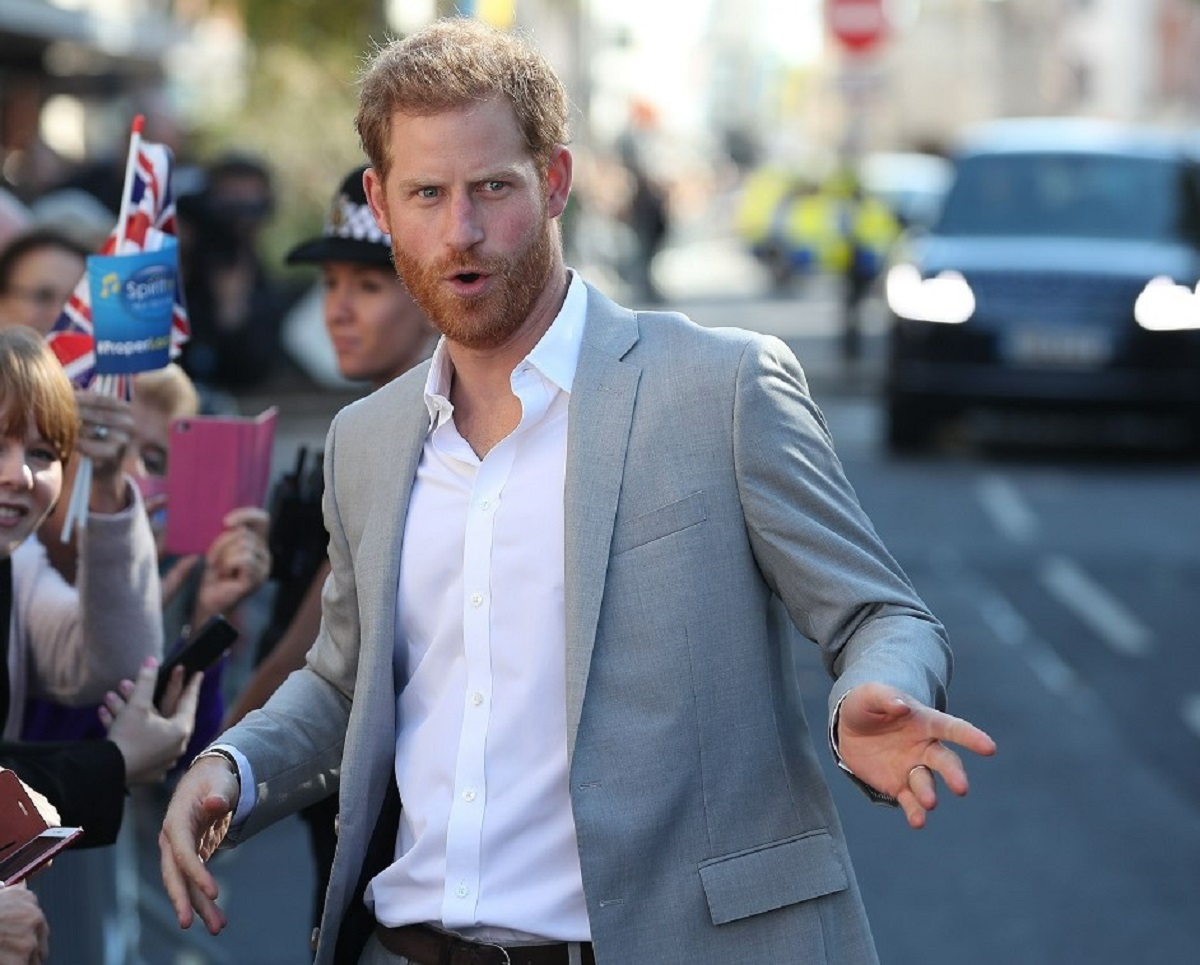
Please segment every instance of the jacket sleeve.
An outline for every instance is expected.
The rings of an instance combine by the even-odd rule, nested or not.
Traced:
[[[322,591],[322,617],[319,632],[303,666],[288,676],[260,709],[252,712],[219,738],[218,743],[231,745],[244,755],[252,770],[255,788],[254,806],[243,824],[232,829],[227,841],[233,845],[250,837],[281,818],[328,795],[339,786],[342,756],[358,665],[360,630],[353,556],[338,507],[335,475],[337,430],[342,418],[337,416],[329,429],[325,458],[324,518],[328,532],[331,569]]]
[[[853,686],[870,681],[886,682],[932,706],[944,709],[952,659],[945,630],[919,597],[907,577],[880,540],[843,472],[822,414],[810,396],[801,367],[790,350],[775,338],[755,338],[747,344],[739,368],[734,417],[735,456],[740,496],[755,556],[771,589],[782,599],[799,631],[820,646],[827,671],[836,679],[829,698],[830,720],[844,694]]]
[[[97,847],[112,844],[116,839],[123,816],[125,793],[125,767],[123,757],[115,744],[105,739],[73,742],[0,742],[0,764],[14,771],[27,785],[45,796],[58,811],[63,826],[84,828],[84,833],[74,847]]]
[[[75,587],[63,580],[42,554],[22,601],[21,629],[27,651],[32,694],[72,706],[95,705],[122,679],[134,679],[147,656],[161,659],[163,648],[162,607],[156,548],[146,513],[136,486],[127,483],[131,496],[131,506],[117,514],[90,514],[79,534],[79,569]]]

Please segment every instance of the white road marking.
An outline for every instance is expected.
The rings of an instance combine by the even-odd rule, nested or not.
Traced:
[[[1200,737],[1200,693],[1186,696],[1180,710],[1185,724],[1195,736]]]
[[[1048,644],[1038,638],[1033,632],[1028,622],[1008,600],[992,588],[988,588],[983,594],[980,604],[980,612],[983,619],[1002,642],[1019,650],[1035,675],[1050,692],[1062,696],[1074,694],[1079,690],[1079,683],[1075,673]]]
[[[977,494],[983,508],[1001,534],[1016,543],[1027,544],[1033,540],[1037,531],[1037,517],[1013,484],[999,475],[987,474],[977,484]]]
[[[1153,634],[1125,605],[1111,595],[1070,559],[1059,555],[1046,558],[1040,569],[1039,576],[1044,587],[1093,631],[1112,650],[1125,656],[1146,657],[1152,649]]]

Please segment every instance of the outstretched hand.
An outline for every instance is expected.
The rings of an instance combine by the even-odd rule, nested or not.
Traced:
[[[855,776],[872,787],[895,798],[912,828],[921,828],[937,803],[935,772],[952,792],[962,797],[968,790],[967,773],[959,755],[947,745],[954,744],[986,757],[995,753],[996,745],[990,736],[970,723],[927,706],[891,686],[875,682],[852,688],[841,701],[838,718],[837,741],[839,757]]]
[[[217,757],[203,756],[198,758],[180,780],[170,802],[159,837],[163,880],[181,928],[189,928],[197,912],[210,933],[217,935],[227,922],[217,903],[218,893],[217,882],[205,865],[227,834],[240,792],[238,781],[228,763]]]

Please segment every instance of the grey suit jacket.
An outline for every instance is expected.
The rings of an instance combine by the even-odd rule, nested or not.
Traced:
[[[570,401],[566,491],[567,689],[571,795],[593,942],[600,965],[756,962],[874,962],[875,952],[838,820],[804,719],[792,662],[802,637],[816,643],[834,680],[830,708],[853,685],[878,679],[941,707],[951,662],[944,632],[875,535],[844,476],[798,363],[781,342],[740,330],[704,330],[678,314],[629,312],[590,288],[586,332]],[[317,961],[331,962],[336,928],[346,909],[394,764],[396,689],[392,668],[399,557],[408,497],[428,423],[423,366],[339,413],[327,438],[325,512],[333,571],[323,594],[323,626],[305,669],[293,674],[266,706],[225,736],[253,762],[258,801],[240,835],[246,836],[340,784],[340,835]]]

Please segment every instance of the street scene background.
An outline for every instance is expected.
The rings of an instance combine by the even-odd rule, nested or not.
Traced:
[[[853,49],[832,37],[821,2],[489,3],[479,0],[460,9],[534,32],[568,77],[579,112],[576,204],[570,213],[568,262],[607,293],[636,307],[684,311],[703,326],[738,326],[781,337],[799,356],[848,477],[880,535],[949,632],[957,659],[949,709],[986,729],[1000,745],[995,759],[967,761],[972,790],[962,801],[945,792],[926,829],[910,831],[899,813],[871,805],[823,754],[883,963],[893,965],[1189,963],[1200,957],[1200,462],[1194,452],[1161,448],[1139,438],[1086,447],[1055,423],[992,433],[956,427],[925,452],[898,455],[886,446],[884,385],[889,319],[878,285],[863,302],[861,351],[845,354],[842,277],[821,268],[787,273],[753,255],[736,217],[752,173],[781,163],[817,183],[847,158],[896,152],[944,155],[964,126],[993,117],[1038,114],[1148,119],[1200,132],[1200,5],[1187,0],[907,0],[889,4],[884,35]],[[363,390],[336,377],[311,275],[284,270],[280,252],[318,228],[334,185],[359,156],[351,125],[355,60],[384,31],[403,32],[447,3],[68,3],[10,0],[0,4],[0,126],[4,179],[32,200],[75,165],[117,155],[132,112],[148,114],[148,136],[177,146],[181,177],[233,149],[264,161],[275,178],[256,253],[288,296],[261,376],[211,386],[215,404],[248,416],[279,407],[274,474],[292,467],[298,448],[319,449],[331,416]],[[104,944],[51,962],[114,965],[291,965],[308,961],[313,869],[304,824],[291,818],[212,861],[230,924],[220,937],[180,933],[158,885],[154,827],[131,820],[112,857],[117,890]],[[637,147],[663,190],[668,221],[659,246],[646,258],[630,216],[629,146]],[[828,684],[815,647],[795,654],[810,724],[820,733]],[[226,684],[233,693],[253,669],[252,647],[235,651]],[[48,873],[83,880],[85,857],[65,853]],[[52,947],[72,949],[70,917],[55,924]],[[269,590],[250,609],[248,632],[269,607]]]

